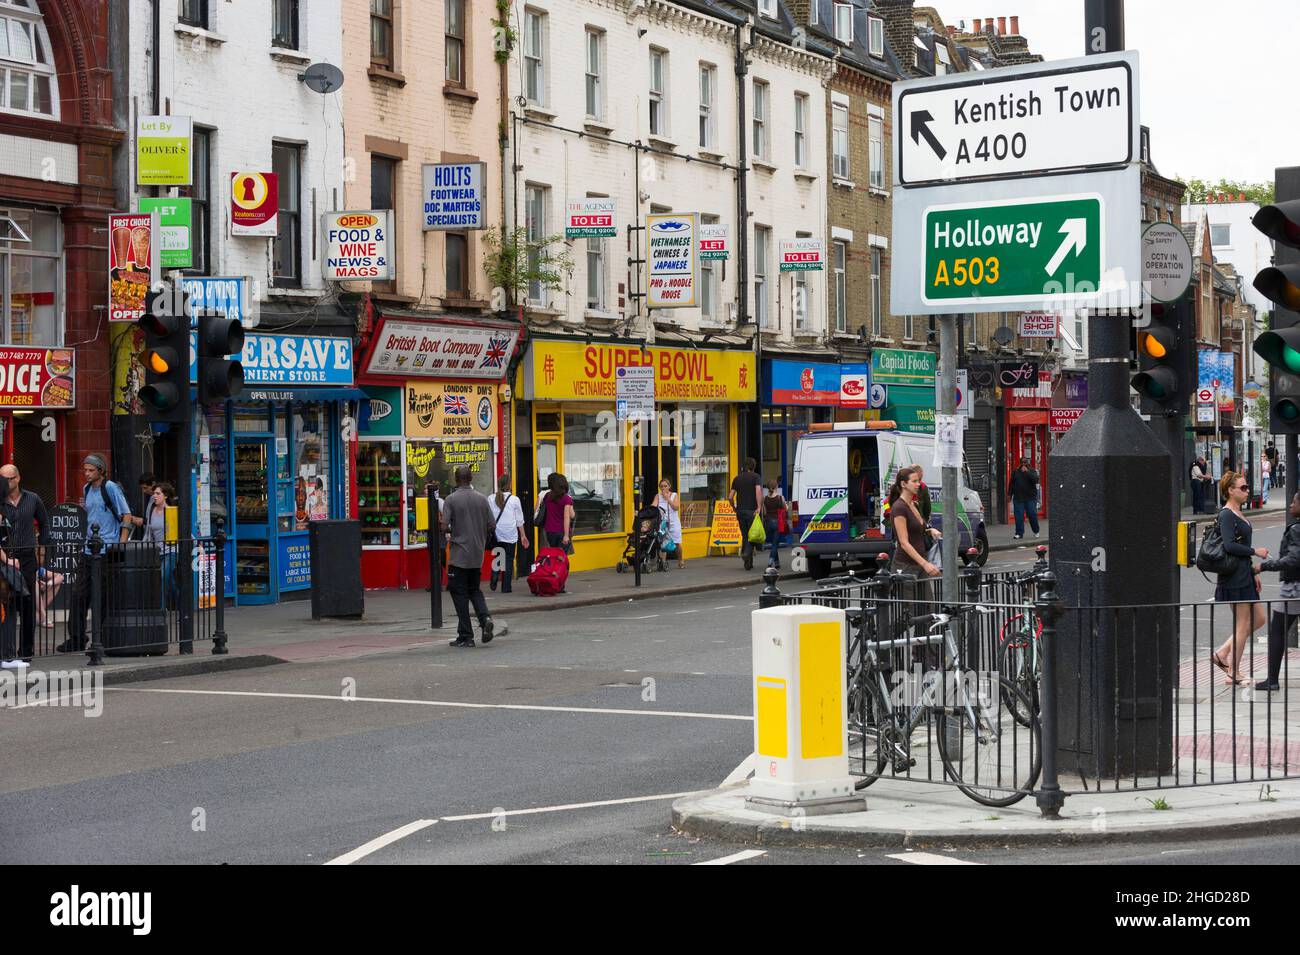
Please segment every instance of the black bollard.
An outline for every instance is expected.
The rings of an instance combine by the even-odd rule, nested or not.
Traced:
[[[779,573],[775,567],[769,565],[764,572],[763,577],[765,586],[760,594],[759,604],[760,610],[781,605],[783,601],[777,585],[779,578]]]
[[[214,655],[224,655],[228,653],[227,642],[228,638],[224,628],[224,576],[225,550],[226,538],[224,532],[224,521],[220,518],[215,518],[215,532],[213,538],[215,565],[214,575],[215,599],[215,629],[213,633],[213,644],[211,652]]]
[[[427,543],[429,558],[430,578],[429,587],[430,591],[431,629],[443,629],[442,592],[441,578],[442,572],[442,550],[443,540],[438,503],[434,484],[427,484],[426,489],[428,504],[428,520]]]
[[[1042,670],[1039,687],[1042,742],[1042,767],[1039,790],[1034,795],[1042,817],[1049,819],[1059,819],[1065,797],[1060,788],[1057,772],[1057,751],[1058,739],[1056,649],[1057,621],[1064,611],[1057,593],[1055,575],[1048,569],[1037,580],[1036,613],[1042,625],[1040,644]]]

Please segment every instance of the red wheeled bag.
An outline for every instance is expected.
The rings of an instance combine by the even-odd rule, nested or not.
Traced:
[[[530,591],[536,596],[553,596],[565,589],[569,572],[568,556],[562,548],[545,547],[539,549],[537,560],[527,578]]]

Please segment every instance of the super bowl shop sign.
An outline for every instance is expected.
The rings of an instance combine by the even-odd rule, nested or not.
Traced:
[[[385,320],[376,332],[366,368],[367,374],[412,377],[474,378],[498,380],[504,376],[518,336],[518,330],[497,327],[445,325]]]
[[[325,235],[325,254],[323,260],[324,278],[328,281],[344,281],[369,279],[387,280],[392,278],[391,239],[391,210],[365,210],[327,213],[323,216],[323,231]]]
[[[0,348],[0,408],[31,409],[67,409],[75,406],[74,352],[68,349]]]
[[[566,400],[605,400],[612,403],[617,396],[616,374],[619,367],[653,367],[655,372],[655,401],[704,401],[727,402],[752,401],[756,396],[755,356],[752,351],[628,347],[534,340],[531,347],[531,358],[526,368],[526,391],[530,398]]]

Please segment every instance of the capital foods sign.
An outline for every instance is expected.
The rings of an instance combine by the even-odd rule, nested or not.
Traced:
[[[75,406],[74,352],[70,349],[7,348],[0,348],[0,407],[20,409],[67,409]]]
[[[397,376],[409,378],[427,377],[503,379],[519,333],[515,329],[477,326],[467,326],[386,320],[376,334],[366,370],[368,374]]]
[[[619,367],[653,367],[655,401],[705,401],[730,402],[755,400],[757,386],[754,353],[746,351],[664,348],[647,348],[533,340],[526,384],[532,398],[603,401],[613,403],[617,395],[616,376]]]

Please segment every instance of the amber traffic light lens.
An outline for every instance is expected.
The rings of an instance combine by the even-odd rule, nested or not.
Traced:
[[[1151,357],[1158,359],[1166,357],[1168,353],[1166,348],[1159,338],[1149,333],[1142,334],[1142,347],[1144,352]]]

